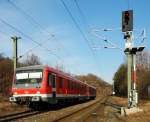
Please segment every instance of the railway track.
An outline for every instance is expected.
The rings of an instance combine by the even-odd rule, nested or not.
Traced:
[[[99,107],[103,104],[105,103],[105,102],[108,98],[109,97],[105,97],[87,106],[73,112],[64,116],[58,118],[53,121],[56,122],[68,122],[66,121],[73,122],[78,122],[76,121],[81,122],[79,121],[83,122],[87,117],[91,115],[91,113],[92,113]]]
[[[84,120],[89,116],[99,107],[104,103],[105,103],[108,97],[103,97],[103,98],[92,101],[89,103],[82,104],[81,107],[77,106],[77,108],[74,106],[70,108],[71,107],[67,108],[69,107],[62,109],[57,110],[43,111],[45,112],[41,111],[27,111],[20,113],[13,114],[1,117],[0,118],[0,122],[6,122],[15,121],[36,122],[42,122],[40,121],[47,122],[69,122],[81,122],[78,120],[81,120],[83,122],[82,120]]]
[[[8,122],[18,120],[18,119],[30,116],[35,115],[40,113],[42,112],[37,111],[33,111],[29,110],[24,112],[12,114],[0,117],[0,122]]]
[[[109,106],[113,106],[112,107],[117,109],[120,110],[121,110],[121,107],[123,106],[115,104],[110,102],[106,102],[105,105]]]

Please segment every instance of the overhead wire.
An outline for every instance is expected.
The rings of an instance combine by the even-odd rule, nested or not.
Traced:
[[[36,25],[36,27],[38,27],[42,30],[44,30],[40,32],[43,33],[43,31],[47,33],[49,33],[49,31],[48,31],[42,27],[40,23],[38,22],[30,15],[21,8],[14,3],[10,0],[8,0],[9,4],[11,5],[19,12],[23,15],[24,15],[24,16],[32,25]],[[57,47],[59,44],[59,47],[64,48],[62,49],[66,50],[65,49],[62,43],[57,39],[56,40],[56,36],[54,36],[55,39],[57,43]],[[65,51],[66,54],[67,55],[69,55],[68,57],[70,57],[70,54],[67,52],[69,51]],[[28,53],[31,49],[28,51],[27,51]],[[53,36],[53,34],[50,35]],[[35,49],[35,47],[32,48]]]
[[[14,3],[10,0],[8,0],[9,4],[11,4],[17,11],[18,9],[18,13],[19,12],[26,17],[27,20],[32,24],[36,24],[36,27],[38,27],[42,30],[41,33],[46,32],[47,33],[51,33],[49,31],[44,28],[43,27],[36,19],[33,18],[35,17],[33,17],[29,14],[26,12],[21,8]],[[61,43],[58,39],[56,39],[56,35],[54,34],[51,34],[52,37],[54,35],[55,37],[53,38],[55,38],[58,43],[57,47],[59,44],[60,49],[61,48],[63,47]]]
[[[39,46],[45,49],[46,51],[51,52],[52,55],[55,55],[59,60],[59,56],[58,56],[51,51],[51,50],[46,47],[42,46],[42,44],[36,41],[29,36],[18,29],[5,21],[4,20],[0,18],[0,20],[1,22],[14,30],[19,33],[26,38],[37,44]]]
[[[86,24],[90,29],[88,22],[87,22],[83,12],[82,11],[78,3],[78,0],[74,0],[76,6],[79,12],[82,19]],[[98,38],[102,39],[104,41],[112,46],[113,47],[109,47],[113,49],[114,48],[119,48],[115,45],[117,44],[114,44],[109,40],[104,37],[101,36],[94,33],[92,33],[96,36],[98,36]],[[102,29],[104,31],[112,31],[113,29],[104,29],[106,28]],[[120,28],[114,28],[116,29],[115,30],[120,30]],[[94,42],[92,41],[91,41],[93,46],[94,46]],[[102,48],[106,48],[108,47],[104,47]],[[97,30],[96,29],[96,31],[97,31]],[[92,49],[93,49],[93,48],[92,47]]]
[[[0,30],[0,32],[6,36],[10,35],[6,32],[1,30]]]
[[[80,17],[85,25],[86,25],[89,30],[91,28],[82,10],[81,9],[81,8],[77,0],[74,0],[74,2],[79,13]],[[93,40],[90,40],[91,44],[94,45],[94,44]],[[89,31],[88,32],[89,34]]]
[[[80,17],[83,22],[87,27],[89,29],[91,29],[90,25],[87,20],[84,14],[84,13],[81,8],[78,2],[78,0],[74,0],[75,5],[79,13]],[[93,40],[89,40],[91,45],[92,45],[91,48],[91,49],[96,60],[96,63],[100,66],[101,65],[98,61],[98,56],[96,54],[94,49],[93,48],[94,44],[95,45]],[[88,29],[88,33],[89,35],[89,31]]]
[[[31,16],[27,13],[21,8],[16,5],[15,3],[10,0],[7,0],[9,4],[15,8],[17,10],[23,15],[24,15],[25,18],[33,25],[41,29],[42,30],[43,30],[45,29],[41,26],[39,22],[38,22]],[[44,33],[42,31],[39,32]]]
[[[89,48],[93,57],[95,58],[95,54],[94,51],[93,51],[88,39],[87,38],[84,33],[81,29],[80,27],[73,16],[71,12],[64,1],[62,0],[60,0],[64,7],[67,12],[72,20],[75,26],[78,30],[85,41]],[[98,60],[93,60],[96,61]],[[97,61],[96,63],[98,63]]]
[[[33,17],[28,13],[18,6],[13,2],[11,0],[7,0],[9,4],[13,7],[28,20],[28,22],[35,26],[36,28],[40,28],[40,30],[41,28],[40,33],[45,33],[43,32],[49,33],[50,33],[50,32],[46,30],[46,29],[42,27],[40,23],[36,21],[37,20],[33,18],[35,17]],[[56,36],[53,34],[50,35],[53,37],[54,40],[54,37],[57,43],[57,47],[59,44],[59,47],[64,49],[65,52],[68,57],[70,57],[70,53],[69,55],[68,51],[65,51],[66,50],[61,42],[57,39],[56,40]],[[21,57],[27,54],[31,51],[35,49],[40,46],[38,43],[38,46],[36,46],[30,49],[24,53],[24,54],[19,57]],[[22,33],[23,35],[27,37],[27,36]]]
[[[109,44],[111,45],[109,46],[116,47],[117,47],[117,45],[113,43],[106,38],[99,35],[95,33],[93,33],[95,36],[101,39],[105,42]]]
[[[88,42],[88,43],[87,43],[89,47],[90,47],[89,44],[88,40],[87,39],[84,34],[80,27],[73,16],[69,9],[63,0],[61,0],[62,3],[64,7],[68,13],[70,17],[75,25],[75,26],[79,31],[82,36],[86,42]]]
[[[29,53],[35,49],[39,47],[39,45],[36,46],[28,50],[24,53],[18,57],[18,59],[22,58],[24,56]],[[46,44],[45,43],[51,39],[53,37],[50,37],[50,38],[42,42],[41,46],[42,44],[42,46]],[[54,49],[53,50],[54,52]]]
[[[29,22],[33,25],[37,26],[36,27],[36,28],[40,28],[40,30],[41,28],[40,33],[45,33],[43,32],[49,33],[51,33],[44,28],[43,27],[39,22],[36,22],[38,21],[34,19],[31,15],[26,12],[21,8],[15,4],[15,3],[10,0],[7,0],[10,5],[12,6],[25,17],[28,21]],[[54,38],[55,34],[50,34],[52,38],[53,36]],[[41,30],[42,30],[42,31],[41,32]],[[58,42],[58,41],[57,40],[57,42]],[[38,43],[38,45],[39,45],[39,44]],[[60,45],[60,47],[61,47],[61,46]]]
[[[74,2],[77,8],[80,15],[80,16],[88,28],[90,28],[89,24],[86,19],[86,18],[79,5],[77,0],[74,0]]]

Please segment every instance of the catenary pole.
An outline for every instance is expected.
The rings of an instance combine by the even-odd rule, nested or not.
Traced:
[[[16,71],[17,65],[17,61],[18,55],[17,57],[18,51],[17,45],[18,41],[17,43],[18,39],[21,39],[21,37],[13,36],[15,37],[11,37],[11,38],[13,41],[13,55],[14,69],[14,73]]]

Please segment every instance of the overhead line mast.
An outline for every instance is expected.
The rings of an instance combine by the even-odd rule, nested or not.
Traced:
[[[21,37],[17,37],[15,36],[10,38],[13,40],[13,53],[15,54],[13,54],[14,68],[14,74],[15,72],[17,67],[18,53],[17,42],[18,44],[18,39],[21,39]]]

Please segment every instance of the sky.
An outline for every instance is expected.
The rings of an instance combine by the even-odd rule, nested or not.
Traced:
[[[146,50],[150,50],[149,42],[150,22],[150,14],[148,14],[150,10],[150,0],[0,0],[0,52],[5,56],[12,58],[13,56],[13,45],[11,37],[14,36],[22,37],[18,41],[18,55],[23,57],[19,59],[20,62],[24,60],[29,55],[34,54],[38,56],[43,64],[44,65],[48,65],[53,67],[57,66],[61,66],[65,72],[68,72],[75,75],[84,75],[90,73],[92,73],[100,77],[109,83],[113,83],[113,77],[115,73],[121,64],[125,62],[126,57],[123,51],[124,49],[125,41],[123,38],[123,34],[120,29],[121,27],[121,20],[122,12],[129,9],[133,9],[134,17],[134,36],[135,38],[134,43],[138,45],[142,39],[135,37],[139,37],[145,27],[146,33]],[[105,49],[102,47],[106,46],[111,47],[111,45],[105,42],[101,37],[107,39],[121,49]],[[107,32],[101,30],[105,28],[113,29]]]

